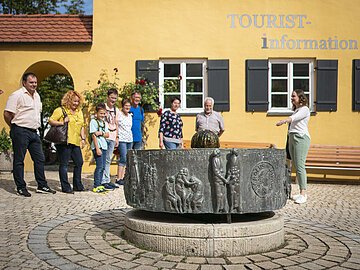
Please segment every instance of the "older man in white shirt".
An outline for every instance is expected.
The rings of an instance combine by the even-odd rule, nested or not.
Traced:
[[[204,101],[204,112],[199,113],[196,118],[196,131],[203,130],[210,130],[217,134],[220,137],[224,132],[225,131],[224,126],[224,122],[223,118],[220,113],[213,110],[214,103],[214,99],[210,97],[206,97]]]
[[[17,191],[19,195],[27,197],[31,196],[26,187],[26,183],[24,180],[24,158],[28,149],[34,164],[34,172],[38,187],[36,192],[41,193],[55,194],[53,193],[57,193],[48,187],[44,171],[44,164],[45,160],[39,135],[37,134],[37,130],[40,126],[41,121],[40,114],[42,110],[42,105],[40,97],[36,90],[37,86],[37,78],[35,74],[31,73],[25,73],[22,80],[23,87],[12,93],[9,97],[4,112],[4,120],[11,127],[10,134],[12,141],[14,155],[13,168],[13,175],[15,183],[17,187]]]

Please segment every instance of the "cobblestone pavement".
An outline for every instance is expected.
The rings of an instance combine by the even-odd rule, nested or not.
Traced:
[[[256,269],[360,269],[360,185],[309,184],[309,201],[304,205],[296,205],[290,201],[280,212],[285,216],[285,235],[286,243],[282,248],[266,253],[237,257],[212,258],[176,256],[141,250],[126,242],[122,237],[124,215],[129,209],[126,204],[122,188],[105,194],[95,194],[91,192],[83,192],[72,194],[64,194],[59,192],[55,195],[35,194],[36,184],[31,173],[27,175],[29,191],[33,194],[30,199],[16,195],[11,174],[0,174],[0,269],[140,269],[144,270],[167,269],[211,270]],[[58,172],[47,172],[50,186],[59,190]],[[92,187],[90,177],[83,180],[88,188]]]

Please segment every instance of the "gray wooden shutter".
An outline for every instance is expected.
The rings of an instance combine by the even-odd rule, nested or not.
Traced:
[[[355,111],[360,111],[360,60],[356,59],[358,60],[353,60],[353,79],[352,86],[353,90],[352,99],[352,110]]]
[[[337,111],[337,92],[338,70],[338,60],[317,60],[317,77],[316,100],[316,111]]]
[[[208,73],[208,96],[212,97],[215,101],[214,108],[215,111],[230,111],[230,106],[229,83],[229,60],[208,60],[208,65],[207,69]]]
[[[154,82],[156,86],[159,86],[159,61],[157,60],[137,60],[136,63],[136,78],[140,77],[148,80]]]
[[[268,109],[269,100],[268,102],[268,60],[246,60],[246,111],[251,112],[266,112]]]

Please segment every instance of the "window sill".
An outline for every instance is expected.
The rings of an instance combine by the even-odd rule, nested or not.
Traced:
[[[289,116],[293,114],[293,111],[288,110],[286,111],[269,111],[267,112],[267,116]],[[312,116],[316,115],[317,113],[318,112],[311,111],[310,114]]]
[[[267,116],[289,116],[293,114],[293,111],[289,110],[286,110],[282,111],[269,111],[267,112]]]
[[[193,110],[195,109],[189,110],[179,110],[181,109],[177,110],[177,113],[181,116],[195,116],[200,113],[204,111],[203,109],[197,109]],[[169,110],[168,107],[167,109],[163,109],[162,113],[163,113],[168,110]],[[156,113],[155,111],[152,113]],[[151,113],[150,111],[149,113]]]

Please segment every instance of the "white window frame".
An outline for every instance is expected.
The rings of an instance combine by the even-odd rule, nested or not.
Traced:
[[[309,94],[309,108],[311,112],[313,112],[314,106],[314,80],[315,76],[314,67],[315,59],[269,59],[268,63],[269,67],[268,78],[268,99],[269,103],[268,112],[276,114],[288,114],[292,113],[291,94],[293,90],[293,79],[309,79],[309,92],[304,92]],[[287,104],[287,108],[272,107],[271,91],[272,87],[272,79],[283,78],[285,77],[272,77],[272,64],[287,64],[288,69],[287,70],[287,87],[288,91],[287,93],[288,97]],[[309,77],[298,77],[300,76],[294,77],[293,74],[293,64],[309,64]]]
[[[159,64],[159,99],[161,108],[164,108],[164,64],[180,64],[180,75],[183,77],[180,81],[180,93],[181,105],[177,112],[184,114],[195,114],[199,113],[203,111],[203,106],[204,100],[207,95],[207,59],[160,59]],[[186,108],[186,82],[188,78],[186,76],[186,64],[197,64],[202,64],[202,75],[203,73],[202,81],[203,79],[202,88],[202,99],[201,108]],[[189,77],[192,79],[197,79],[201,77]],[[177,79],[179,77],[173,77],[173,79]]]

